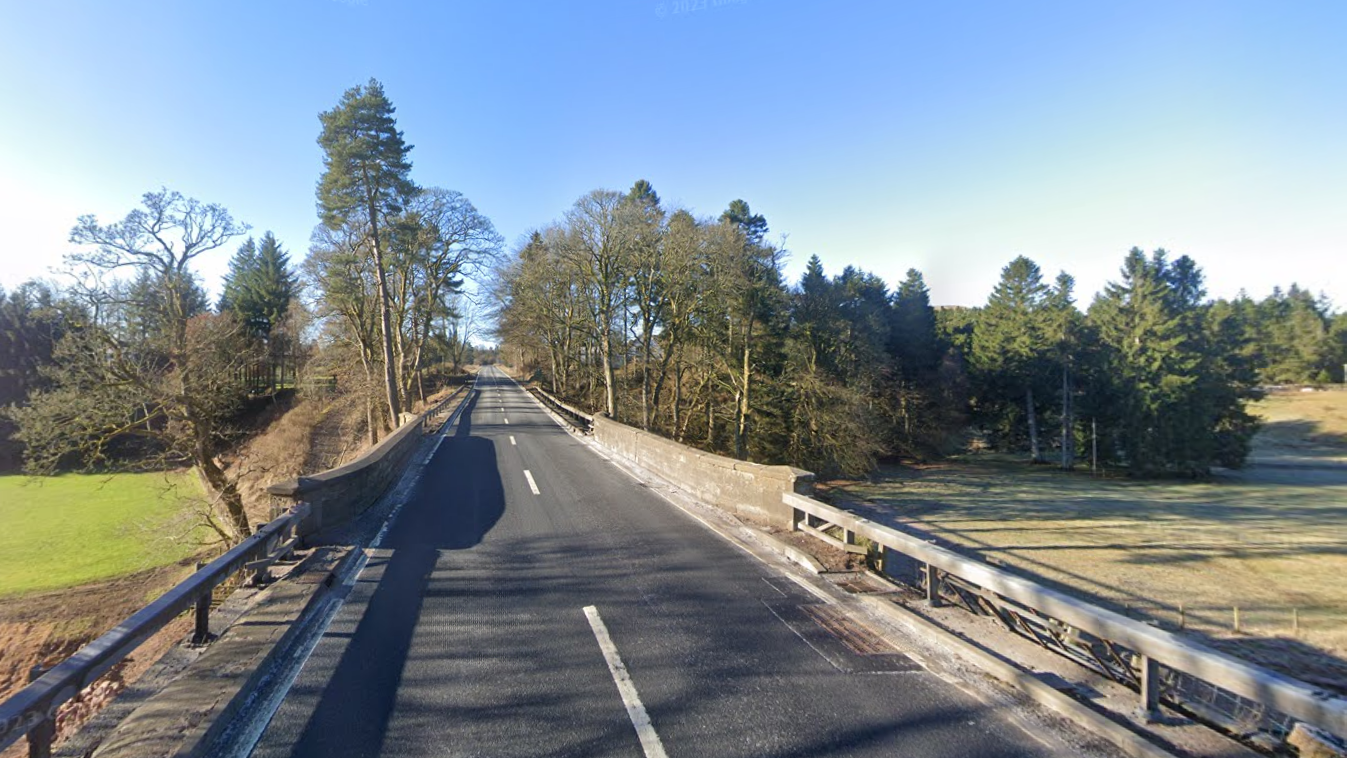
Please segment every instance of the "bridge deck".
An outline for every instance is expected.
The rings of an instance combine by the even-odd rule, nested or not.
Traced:
[[[814,595],[710,532],[559,428],[517,385],[489,368],[477,382],[480,393],[430,462],[418,486],[317,646],[253,753],[257,756],[633,756],[661,745],[668,755],[735,756],[1033,756],[1050,751],[995,710],[914,664],[905,656],[850,629]],[[629,678],[622,689],[585,607],[593,606]],[[632,698],[638,699],[650,721],[643,740],[633,725]]]

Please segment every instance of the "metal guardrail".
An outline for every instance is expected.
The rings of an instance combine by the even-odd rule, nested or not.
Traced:
[[[533,386],[530,390],[574,426],[582,431],[587,432],[591,431],[593,427],[593,415],[584,412],[564,402],[542,389]]]
[[[1161,701],[1247,737],[1260,730],[1281,742],[1298,720],[1340,736],[1347,736],[1347,700],[1312,685],[1257,666],[1188,639],[1091,604],[849,512],[800,495],[785,493],[782,501],[792,509],[790,528],[816,534],[833,526],[842,529],[842,544],[853,545],[862,537],[872,542],[883,556],[884,572],[893,576],[894,552],[917,562],[917,583],[933,606],[947,602],[996,617],[1004,626],[1059,652],[1074,651],[1073,658],[1139,691],[1141,712],[1154,716]]]
[[[212,590],[241,570],[253,572],[255,580],[264,577],[273,563],[289,553],[296,541],[295,528],[310,510],[306,503],[300,503],[264,526],[240,544],[214,560],[147,606],[38,677],[26,687],[0,704],[0,751],[28,735],[30,756],[49,756],[58,709],[129,655],[150,637],[190,608],[195,610],[194,642],[207,643]]]
[[[449,395],[424,412],[421,417],[422,431],[427,433],[439,427],[452,412],[450,404],[470,388],[466,385],[462,385]]]

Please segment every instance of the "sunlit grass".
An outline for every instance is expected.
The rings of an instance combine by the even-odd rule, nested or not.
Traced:
[[[66,588],[170,564],[191,555],[198,549],[193,540],[184,536],[190,522],[183,518],[189,500],[201,497],[202,487],[189,472],[102,475],[68,474],[55,477],[0,476],[0,597]]]

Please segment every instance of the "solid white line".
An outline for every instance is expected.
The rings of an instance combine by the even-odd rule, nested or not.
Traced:
[[[607,629],[595,606],[588,606],[583,609],[593,631],[631,721],[636,730],[645,755],[649,758],[667,758],[661,741],[640,699],[634,684],[611,639]]]
[[[517,444],[514,436],[510,435],[509,437],[510,443],[512,446]]]
[[[531,490],[534,495],[540,495],[540,491],[530,471],[528,470],[523,470]]]

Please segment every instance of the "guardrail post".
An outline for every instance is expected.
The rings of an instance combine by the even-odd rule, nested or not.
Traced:
[[[205,590],[197,599],[195,605],[195,626],[192,640],[193,644],[205,644],[210,640],[209,625],[210,608],[213,594],[212,590]],[[199,571],[205,564],[198,563],[197,567]]]
[[[50,758],[52,745],[55,735],[54,713],[49,713],[39,722],[31,728],[27,735],[28,750],[29,758]],[[41,677],[45,672],[41,665],[34,665],[28,673],[28,682],[32,683]]]
[[[1139,655],[1139,677],[1141,700],[1141,717],[1148,723],[1156,721],[1160,718],[1160,687],[1159,666],[1154,659],[1146,655]]]
[[[940,581],[939,570],[929,563],[925,563],[924,568],[926,591],[926,597],[928,604],[931,608],[937,608],[942,606],[942,602],[939,591],[940,587]]]
[[[792,532],[799,532],[799,523],[802,518],[805,518],[805,514],[801,509],[792,507],[789,527]]]

